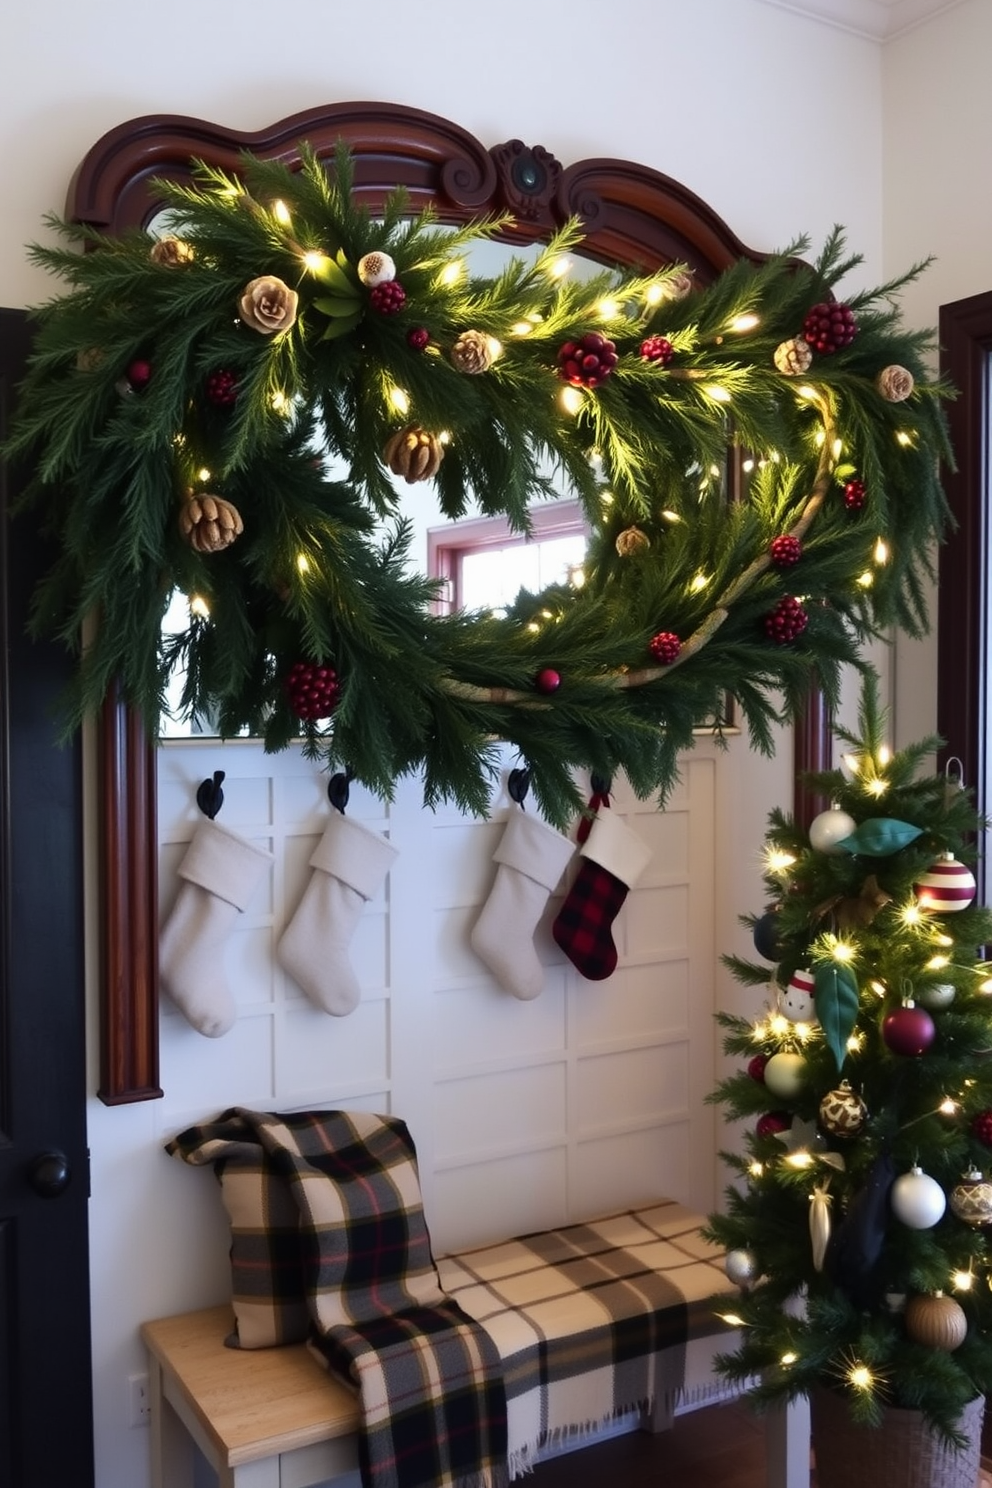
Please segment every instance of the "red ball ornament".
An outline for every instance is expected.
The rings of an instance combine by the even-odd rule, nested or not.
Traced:
[[[891,1012],[883,1019],[882,1028],[883,1041],[892,1052],[905,1057],[919,1056],[925,1052],[933,1041],[936,1031],[933,1020],[926,1010],[917,1006],[910,1000]]]
[[[822,355],[830,354],[850,344],[857,333],[858,328],[853,312],[849,306],[835,302],[824,302],[811,307],[803,323],[802,336],[813,349]]]
[[[209,375],[206,381],[206,395],[209,402],[219,407],[229,407],[236,401],[238,390],[238,383],[235,374],[227,369],[219,369]]]
[[[784,596],[766,617],[764,622],[766,634],[777,644],[787,644],[801,635],[808,625],[808,615],[796,598],[792,596]]]
[[[372,308],[378,313],[384,315],[393,315],[399,313],[403,308],[406,302],[406,293],[397,278],[374,285],[369,292],[369,301]]]
[[[147,360],[141,359],[136,359],[128,365],[126,375],[128,384],[134,391],[139,392],[144,390],[150,382],[152,374],[151,364]]]
[[[551,668],[544,668],[537,675],[535,679],[535,685],[540,692],[550,694],[556,691],[561,683],[561,677],[558,671]]]
[[[285,682],[287,698],[292,711],[300,718],[306,721],[314,721],[328,717],[333,713],[339,700],[341,688],[337,673],[332,667],[299,661],[292,666]]]
[[[557,355],[559,377],[570,385],[591,388],[598,386],[610,376],[618,360],[615,344],[598,332],[590,332],[577,341],[569,341],[563,344]]]
[[[771,542],[769,548],[770,557],[774,566],[781,569],[791,567],[800,560],[802,553],[802,546],[799,539],[789,534],[782,534],[774,538]]]
[[[668,339],[660,335],[653,335],[648,337],[641,343],[640,352],[642,359],[666,367],[674,356],[674,348]]]
[[[790,1130],[792,1118],[787,1112],[774,1111],[763,1114],[756,1123],[756,1135],[760,1138],[766,1138]]]
[[[751,1078],[760,1083],[764,1083],[764,1070],[770,1056],[760,1053],[752,1057],[747,1066],[747,1073]]]
[[[970,1128],[972,1135],[984,1145],[992,1147],[992,1110],[987,1110],[977,1114],[972,1120]]]
[[[850,510],[859,510],[864,506],[866,498],[866,489],[863,481],[857,478],[852,478],[845,483],[843,490],[844,505]]]
[[[677,659],[681,649],[681,641],[677,634],[670,632],[659,632],[649,641],[649,649],[653,657],[663,665],[669,665]]]
[[[974,876],[966,866],[955,859],[951,853],[947,853],[922,874],[913,887],[919,908],[929,913],[943,914],[965,910],[973,901],[977,887]]]
[[[425,327],[413,327],[408,331],[406,339],[409,346],[416,351],[421,351],[426,348],[430,340],[430,331]]]

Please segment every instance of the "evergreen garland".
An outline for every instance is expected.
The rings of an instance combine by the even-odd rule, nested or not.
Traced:
[[[727,1314],[742,1327],[740,1347],[717,1356],[717,1368],[727,1378],[747,1385],[758,1405],[791,1399],[819,1384],[845,1393],[854,1419],[877,1424],[886,1405],[918,1409],[936,1431],[956,1441],[955,1423],[964,1405],[992,1387],[992,1238],[984,1223],[959,1217],[954,1192],[974,1169],[992,1201],[992,1018],[990,966],[981,956],[992,937],[992,912],[976,903],[949,913],[928,911],[915,884],[947,852],[964,865],[974,862],[980,821],[969,792],[940,774],[914,778],[924,758],[941,742],[930,738],[889,756],[874,680],[869,674],[863,690],[859,734],[840,734],[851,750],[851,779],[839,770],[808,777],[857,823],[845,847],[819,851],[792,817],[773,811],[766,840],[766,877],[772,917],[741,916],[764,955],[770,930],[776,966],[727,955],[724,962],[742,985],[769,987],[770,1001],[757,1021],[720,1013],[725,1052],[746,1064],[720,1082],[712,1097],[731,1119],[745,1123],[740,1149],[722,1154],[735,1178],[723,1213],[710,1216],[707,1237],[753,1262],[753,1276]],[[968,1330],[959,1347],[947,1349],[920,1338],[907,1320],[906,1303],[943,1292],[962,1309]],[[902,1220],[890,1186],[917,1165],[949,1201],[936,1223],[918,1228]],[[881,1026],[907,997],[931,1012],[934,1039],[920,1054],[895,1053]],[[798,1051],[804,1065],[801,1089],[785,1100],[765,1086],[762,1056]],[[780,994],[799,967],[813,971],[817,1020],[805,1025],[783,1014]],[[825,1118],[822,1101],[844,1081],[865,1106],[863,1125],[846,1134]],[[820,1269],[814,1262],[810,1203],[826,1184],[832,1230]],[[771,1108],[779,1120],[761,1124]]]
[[[758,265],[742,261],[701,289],[676,264],[642,276],[606,269],[582,283],[557,272],[582,235],[572,222],[529,265],[516,257],[497,278],[472,277],[462,262],[471,245],[508,227],[498,218],[449,231],[396,190],[377,219],[354,200],[345,149],[328,166],[306,151],[299,171],[246,156],[237,178],[199,164],[190,184],[159,183],[172,234],[151,250],[144,232],[106,239],[52,217],[67,246],[34,246],[31,257],[69,285],[37,313],[38,335],[7,452],[33,462],[28,500],[42,509],[59,554],[37,595],[32,624],[78,648],[84,618],[98,617],[67,706],[71,729],[115,686],[156,733],[170,669],[185,666],[184,711],[214,718],[225,737],[246,730],[277,751],[302,734],[304,749],[388,798],[399,775],[423,769],[427,805],[448,797],[475,815],[487,811],[498,739],[510,740],[532,771],[535,795],[548,818],[562,825],[580,803],[573,771],[626,772],[638,795],[666,795],[695,727],[720,716],[726,695],[735,699],[754,746],[768,752],[775,720],[793,715],[812,685],[834,694],[839,666],[856,660],[864,639],[895,623],[916,634],[927,627],[922,588],[948,517],[937,466],[950,458],[941,401],[949,391],[927,375],[931,335],[902,327],[893,297],[924,268],[848,301],[854,339],[813,352],[801,336],[808,315],[858,263],[836,229],[813,265],[797,264],[806,240]],[[433,614],[434,589],[409,563],[410,531],[385,453],[408,426],[416,427],[443,514],[503,513],[523,532],[535,500],[578,494],[592,530],[583,584],[521,594],[506,614]],[[300,721],[286,679],[299,662],[331,670],[329,717]],[[161,619],[175,589],[192,601],[187,629],[163,641]],[[728,449],[754,464],[742,502],[726,500]],[[206,514],[236,540],[205,553],[190,529]],[[599,372],[578,365],[567,349],[592,333]],[[367,254],[388,255],[380,284],[368,272]],[[798,539],[783,562],[771,545],[780,536]],[[543,693],[534,680],[550,669],[561,682]],[[244,298],[261,294],[260,326]]]

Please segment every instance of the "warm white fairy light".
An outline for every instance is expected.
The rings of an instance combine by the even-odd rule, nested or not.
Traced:
[[[749,1175],[754,1178],[763,1177],[764,1169],[764,1165],[759,1161],[755,1160],[750,1163],[748,1169]]]
[[[608,507],[612,505],[615,499],[614,494],[611,490],[603,490],[600,495],[600,501],[601,505]]]
[[[794,865],[796,860],[793,855],[781,849],[769,848],[766,852],[766,866],[769,873],[774,875],[784,873]]]
[[[296,565],[298,572],[302,575],[310,571],[310,563],[305,553],[300,552],[297,556],[296,561]]]
[[[835,461],[839,459],[843,451],[843,443],[840,438],[836,438],[833,442],[832,447],[832,456]]]
[[[867,1391],[873,1388],[874,1380],[871,1370],[865,1364],[855,1364],[848,1370],[847,1377],[848,1381],[854,1388]]]
[[[276,220],[283,226],[288,226],[292,221],[290,210],[284,201],[278,199],[272,203],[272,213]]]
[[[498,339],[491,335],[487,335],[486,340],[487,347],[491,360],[494,361],[502,354],[503,348],[502,344]]]
[[[706,588],[710,581],[710,576],[697,573],[692,580],[690,586],[691,591],[697,593]]]
[[[202,467],[197,472],[197,476],[198,480],[205,483],[211,480],[211,472],[207,467]]]
[[[194,595],[190,597],[189,608],[192,614],[204,619],[209,618],[210,610],[207,602],[201,595]]]
[[[874,582],[874,574],[866,570],[857,577],[856,582],[861,588],[868,588],[873,586]]]
[[[881,744],[877,751],[876,756],[879,766],[883,768],[891,762],[892,754],[891,750],[887,744]]]
[[[887,563],[889,558],[889,551],[888,546],[884,539],[880,537],[876,541],[873,552],[873,556],[874,560],[877,565],[883,565]]]
[[[800,1149],[787,1155],[784,1160],[790,1166],[797,1169],[802,1169],[810,1166],[814,1161],[813,1157],[808,1151]]]
[[[741,1327],[746,1326],[745,1320],[735,1313],[729,1312],[723,1313],[716,1314],[719,1318],[731,1327]]]
[[[810,385],[801,385],[797,390],[798,396],[803,399],[817,401],[818,394],[815,388]]]
[[[978,992],[986,994],[992,994],[992,978],[987,977],[979,983],[977,990]]]
[[[792,1351],[787,1351],[781,1356],[780,1361],[782,1366],[787,1367],[795,1363],[799,1357],[798,1354]]]
[[[568,568],[568,581],[572,588],[578,590],[584,587],[586,580],[586,576],[585,571],[582,565],[574,565]]]
[[[620,314],[618,302],[614,299],[609,297],[605,297],[596,305],[596,311],[600,318],[604,320],[611,320],[616,318]]]
[[[756,328],[760,322],[756,313],[744,313],[735,317],[728,325],[728,330],[734,333],[742,334]]]
[[[291,405],[290,400],[286,394],[280,390],[275,390],[270,397],[270,405],[277,414],[283,415],[289,412]]]
[[[681,516],[676,512],[667,509],[661,511],[660,515],[662,519],[671,524],[676,524],[682,521]]]
[[[848,1038],[845,1046],[848,1053],[855,1054],[861,1051],[864,1041],[862,1033],[856,1029]]]
[[[445,287],[451,287],[458,283],[465,273],[465,265],[464,260],[456,258],[449,261],[441,271],[438,277],[438,282]]]
[[[392,384],[387,391],[387,400],[392,409],[399,413],[404,415],[409,412],[410,402],[408,393],[402,388]]]
[[[959,1103],[950,1097],[945,1097],[938,1106],[938,1110],[942,1115],[952,1116],[956,1114],[959,1108]]]
[[[815,1025],[804,1022],[797,1022],[793,1024],[793,1031],[800,1044],[806,1043],[814,1036],[815,1030]]]
[[[540,633],[540,626],[535,622],[530,622],[527,626],[527,630],[532,633]]]
[[[327,255],[318,250],[309,250],[303,254],[303,262],[306,268],[311,272],[319,275],[323,270],[329,261]]]
[[[935,944],[949,948],[954,946],[954,938],[942,932],[934,934],[933,939]]]
[[[581,389],[567,385],[560,391],[559,400],[564,411],[572,415],[577,414],[583,405],[583,399]]]
[[[550,261],[547,267],[547,272],[552,279],[560,279],[569,273],[572,268],[572,262],[567,256],[559,255]]]
[[[665,298],[665,291],[663,286],[656,282],[649,285],[646,291],[645,299],[648,306],[655,306],[662,302]]]
[[[970,1270],[966,1271],[957,1270],[952,1273],[951,1278],[951,1283],[954,1290],[964,1292],[972,1290],[974,1282],[974,1278],[973,1274]]]
[[[510,329],[512,335],[519,337],[525,337],[531,334],[534,328],[532,323],[526,320],[522,320],[513,324]]]
[[[771,1016],[768,1023],[769,1031],[771,1035],[778,1038],[782,1038],[789,1034],[793,1031],[793,1026],[790,1020],[782,1014],[775,1013]]]
[[[903,447],[911,447],[913,443],[913,434],[901,430],[896,432],[896,441]]]
[[[925,963],[925,969],[930,970],[939,970],[945,968],[950,962],[950,958],[942,954],[938,954],[931,957],[929,961]]]
[[[838,938],[827,938],[834,940],[830,947],[830,952],[833,959],[843,964],[849,963],[853,960],[855,953],[854,947],[848,942]]]
[[[876,980],[872,980],[869,984],[870,989],[880,998],[884,998],[887,994],[887,989],[882,981]]]
[[[865,783],[865,788],[868,793],[877,799],[884,795],[889,788],[888,782],[877,776]]]
[[[703,386],[703,391],[709,396],[711,400],[718,403],[727,404],[733,400],[731,394],[724,386],[717,384],[707,384]]]
[[[749,458],[742,461],[742,469],[744,473],[751,473],[755,467],[755,461]]]
[[[900,916],[904,924],[909,927],[915,927],[921,925],[923,918],[920,905],[914,902],[904,906],[900,912]]]

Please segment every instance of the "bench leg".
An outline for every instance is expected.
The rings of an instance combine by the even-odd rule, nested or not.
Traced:
[[[193,1445],[187,1431],[164,1394],[161,1367],[153,1355],[149,1359],[151,1488],[194,1488]]]
[[[767,1414],[765,1427],[767,1488],[810,1488],[810,1421],[808,1399],[800,1397],[789,1404],[772,1407]]]

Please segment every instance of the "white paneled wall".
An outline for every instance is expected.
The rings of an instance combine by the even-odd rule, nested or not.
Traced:
[[[408,1122],[419,1150],[425,1201],[438,1251],[572,1220],[667,1193],[704,1211],[715,1205],[715,1123],[704,1098],[714,1081],[715,752],[705,739],[686,762],[683,781],[663,814],[619,788],[613,806],[652,848],[651,862],[615,922],[619,967],[610,979],[596,983],[582,979],[553,943],[550,926],[573,868],[550,902],[535,939],[546,973],[543,993],[523,1003],[499,987],[470,947],[469,934],[494,878],[493,856],[510,803],[502,790],[494,796],[490,821],[468,820],[453,809],[426,812],[417,780],[402,781],[389,805],[352,786],[348,814],[389,837],[399,854],[381,893],[366,907],[351,944],[351,959],[363,989],[358,1008],[341,1019],[316,1010],[276,963],[273,950],[307,883],[309,857],[330,816],[325,774],[294,749],[273,757],[251,744],[169,744],[160,751],[161,912],[166,915],[177,890],[176,871],[197,821],[196,786],[218,768],[226,771],[220,822],[272,851],[275,865],[228,939],[224,969],[238,998],[239,1018],[231,1033],[212,1041],[196,1033],[166,998],[163,1005],[161,1129],[166,1135],[235,1103],[267,1109],[343,1106],[392,1112]],[[220,1197],[189,1174],[190,1202],[217,1206]]]

